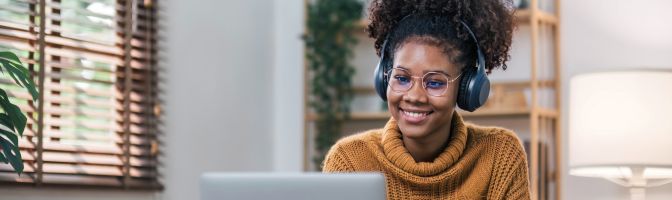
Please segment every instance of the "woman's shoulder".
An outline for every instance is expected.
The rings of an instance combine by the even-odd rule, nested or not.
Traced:
[[[381,135],[382,129],[374,129],[358,133],[347,136],[340,139],[333,145],[332,150],[344,151],[353,150],[357,150],[363,147],[368,145],[380,143],[381,139]]]
[[[488,149],[492,150],[491,152],[498,152],[492,155],[497,159],[502,159],[503,162],[511,165],[515,165],[521,161],[526,162],[526,154],[520,139],[514,131],[502,127],[490,126],[482,126],[471,124],[467,124],[468,131],[471,137],[473,137],[473,145],[484,145]]]
[[[494,126],[483,126],[467,123],[467,127],[470,137],[472,137],[475,143],[484,143],[488,145],[497,146],[500,148],[504,147],[516,151],[524,151],[521,140],[514,131],[506,128]]]
[[[520,141],[519,137],[517,136],[515,132],[509,129],[501,127],[495,126],[483,126],[470,123],[466,123],[467,128],[469,133],[475,140],[492,139],[501,140],[516,141]]]
[[[380,146],[380,137],[381,129],[376,130],[371,130],[348,136],[338,140],[330,149],[325,158],[323,165],[323,171],[326,172],[351,171],[356,171],[369,168],[362,168],[362,163],[369,163],[374,159],[372,156],[375,152],[376,146]],[[371,166],[365,164],[363,166]]]

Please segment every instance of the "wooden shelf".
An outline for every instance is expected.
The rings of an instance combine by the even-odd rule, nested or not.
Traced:
[[[525,117],[529,116],[531,110],[527,109],[505,109],[507,110],[501,109],[484,109],[482,110],[478,110],[474,112],[458,111],[458,113],[462,115],[465,118],[470,118],[491,117],[504,117],[508,118],[515,117]]]
[[[360,29],[358,30],[362,30],[367,29],[365,28],[369,25],[367,24],[370,24],[370,20],[368,19],[362,19],[358,22],[357,27]]]
[[[558,19],[557,19],[556,15],[550,13],[546,11],[539,10],[521,9],[515,11],[514,15],[516,22],[523,24],[528,24],[534,20],[538,20],[538,22],[555,25],[558,23]]]

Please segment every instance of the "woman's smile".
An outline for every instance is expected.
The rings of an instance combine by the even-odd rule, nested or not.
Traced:
[[[411,109],[407,109],[399,108],[400,116],[402,116],[402,120],[406,121],[409,125],[413,125],[415,124],[419,125],[426,121],[430,116],[430,115],[434,112],[430,110],[428,111],[417,110]]]

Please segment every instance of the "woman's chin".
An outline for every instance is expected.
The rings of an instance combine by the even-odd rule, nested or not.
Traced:
[[[410,126],[412,127],[400,125],[400,127],[399,128],[402,134],[405,138],[417,139],[425,137],[427,134],[427,132],[425,128],[424,127]]]

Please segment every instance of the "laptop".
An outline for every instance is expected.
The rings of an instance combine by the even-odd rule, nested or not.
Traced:
[[[327,174],[323,173],[221,173],[212,172],[201,175],[200,188],[201,200],[263,200],[270,199],[313,200],[317,199],[324,200],[383,200],[386,198],[385,179],[382,174],[374,173],[331,173]]]

